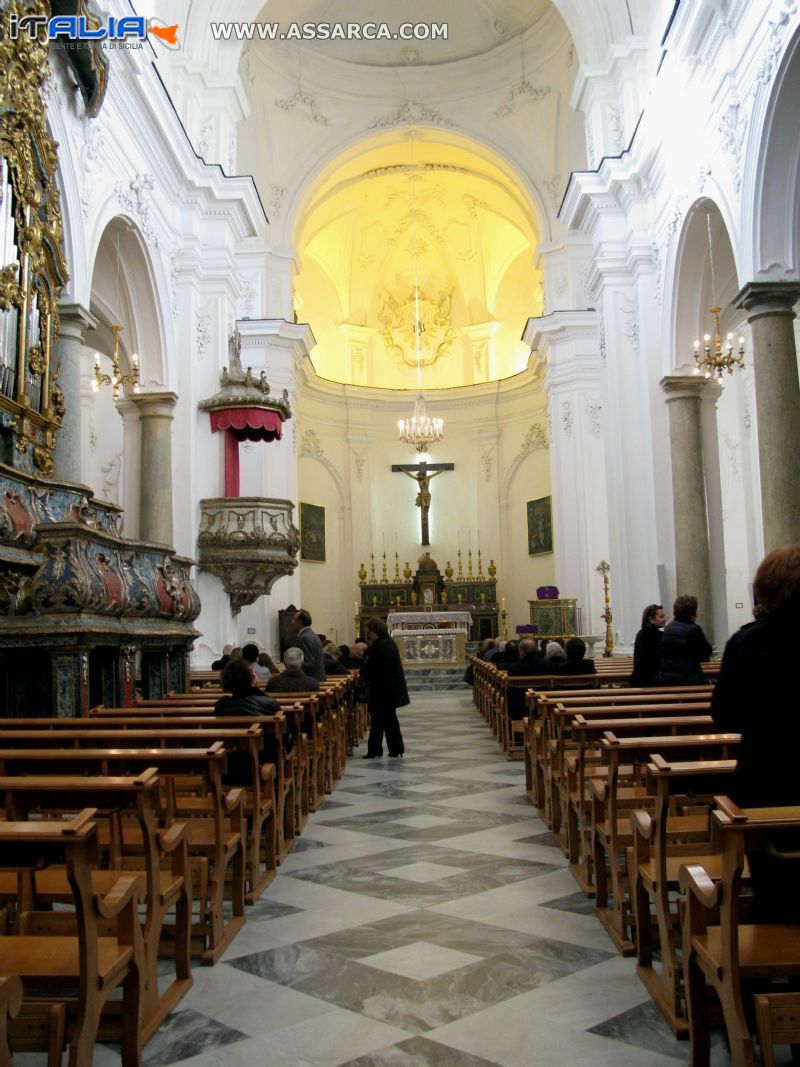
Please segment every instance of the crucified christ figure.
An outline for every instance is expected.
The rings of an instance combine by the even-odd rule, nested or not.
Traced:
[[[432,478],[448,470],[454,469],[453,464],[438,464],[427,466],[424,462],[417,465],[392,465],[393,472],[401,472],[416,481],[418,485],[418,492],[414,504],[421,509],[421,544],[430,545],[428,523],[431,495],[429,484]]]

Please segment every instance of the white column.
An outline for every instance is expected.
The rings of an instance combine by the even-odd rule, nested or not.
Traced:
[[[63,421],[56,437],[54,477],[62,481],[80,482],[86,478],[86,467],[82,465],[84,430],[82,415],[83,342],[86,331],[95,327],[96,322],[87,309],[78,304],[61,304],[59,308],[60,326],[54,353],[54,368],[58,367],[58,383],[64,394],[65,410]]]
[[[172,432],[173,410],[178,399],[177,394],[169,392],[142,393],[131,398],[139,410],[141,434],[140,465],[140,495],[139,536],[143,540],[173,547],[173,513]]]

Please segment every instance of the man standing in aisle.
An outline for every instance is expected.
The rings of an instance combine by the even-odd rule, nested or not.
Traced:
[[[318,681],[324,681],[326,677],[322,647],[319,637],[311,628],[312,619],[310,613],[300,608],[294,615],[293,622],[296,632],[296,646],[303,652],[304,666],[305,673]]]
[[[404,752],[404,744],[397,716],[397,708],[406,706],[410,703],[399,651],[394,641],[389,635],[385,622],[378,618],[372,618],[367,622],[366,633],[369,649],[360,676],[369,688],[368,709],[371,722],[367,753],[362,759],[379,758],[383,753],[382,745],[384,732],[390,757],[401,757]]]

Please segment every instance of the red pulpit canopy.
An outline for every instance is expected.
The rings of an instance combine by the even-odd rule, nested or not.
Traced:
[[[269,442],[281,438],[283,420],[277,411],[254,407],[235,407],[212,410],[210,414],[212,432],[228,430],[238,441],[264,441]]]

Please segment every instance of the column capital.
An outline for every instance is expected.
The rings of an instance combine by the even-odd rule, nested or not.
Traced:
[[[85,331],[96,328],[98,324],[96,319],[82,304],[63,302],[58,305],[59,321],[59,338],[69,338],[83,342]]]
[[[721,388],[714,379],[707,379],[703,376],[687,375],[669,375],[662,378],[659,384],[666,395],[666,402],[681,399],[717,399],[721,392]]]
[[[741,289],[732,302],[735,307],[745,309],[748,313],[748,322],[763,315],[793,315],[793,306],[800,297],[800,281],[768,281],[766,282],[749,282]]]
[[[174,408],[178,400],[178,394],[165,390],[164,392],[152,392],[133,394],[126,398],[134,403],[138,409],[140,417],[153,417],[172,418]]]

